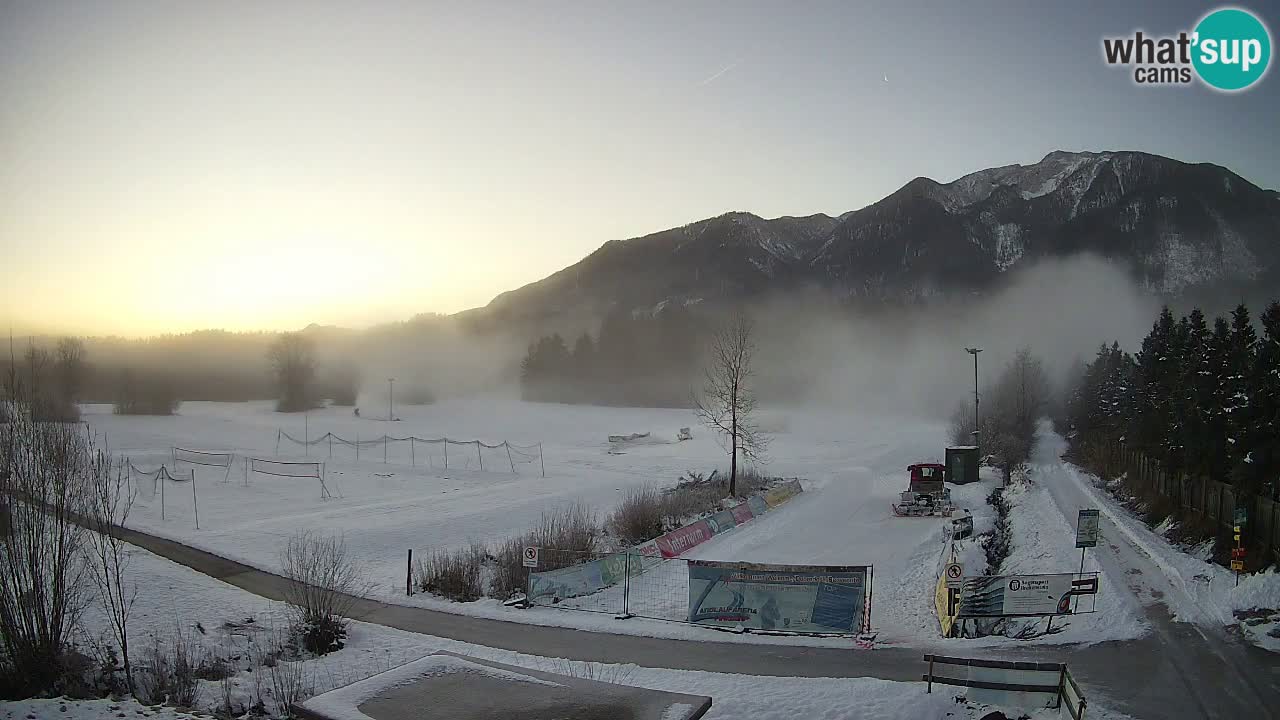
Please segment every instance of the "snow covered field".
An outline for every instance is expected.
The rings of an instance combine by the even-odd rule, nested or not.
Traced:
[[[316,480],[252,475],[246,487],[240,459],[225,483],[221,468],[196,467],[200,529],[196,529],[190,483],[168,482],[163,498],[144,482],[129,525],[269,570],[278,568],[280,547],[300,529],[342,534],[382,600],[523,622],[667,637],[689,637],[714,631],[641,619],[617,622],[611,616],[540,608],[521,612],[491,600],[460,604],[425,595],[404,596],[405,556],[479,540],[491,542],[532,527],[544,511],[576,501],[588,503],[604,518],[627,488],[647,483],[671,486],[687,469],[705,472],[724,463],[715,439],[696,425],[691,411],[557,405],[475,397],[397,409],[398,422],[355,417],[348,408],[326,408],[303,415],[275,413],[269,403],[185,403],[178,416],[167,418],[114,416],[106,406],[87,407],[84,418],[116,454],[147,470],[170,461],[170,446],[273,458],[279,429],[301,439],[333,433],[341,437],[444,437],[542,447],[547,477],[537,463],[518,465],[514,474],[504,451],[451,446],[448,471],[439,450],[416,445],[412,466],[407,443],[388,445],[386,463],[380,448],[363,448],[358,462],[351,447],[321,443],[306,450],[282,441],[280,459],[323,459],[330,490],[342,496],[323,500]],[[945,520],[937,518],[896,518],[888,507],[906,485],[908,463],[941,460],[946,441],[943,424],[908,419],[767,409],[762,419],[775,430],[768,473],[804,478],[805,492],[772,512],[692,549],[689,558],[778,563],[874,566],[873,627],[880,643],[918,645],[940,642],[932,601]],[[1040,498],[1028,504],[1037,519],[1028,526],[1029,546],[1016,547],[1022,572],[1073,572],[1072,527]],[[1129,608],[1106,605],[1100,609],[1122,611],[1119,624],[1105,612],[1066,623],[1066,630],[1041,641],[1074,642],[1131,637],[1141,631]],[[991,525],[992,509],[983,503],[995,480],[954,489],[955,501],[975,514],[978,533]],[[607,435],[651,432],[647,442],[617,445]],[[744,641],[830,644],[836,640],[747,637]],[[680,599],[681,564],[674,564],[670,598]],[[694,427],[693,440],[675,442],[680,427]],[[967,572],[981,574],[983,564],[974,562]]]
[[[641,667],[633,664],[593,664],[590,673],[616,682],[660,690],[711,696],[715,703],[706,718],[875,718],[879,720],[958,719],[983,717],[984,711],[956,704],[953,692],[939,691],[927,695],[923,684],[863,678],[846,679],[769,677]],[[130,568],[133,579],[143,589],[130,627],[136,647],[144,647],[153,635],[168,637],[177,631],[187,633],[211,655],[230,659],[237,670],[231,681],[233,702],[239,705],[257,694],[247,644],[265,641],[270,629],[288,621],[284,604],[258,597],[141,550],[134,550]],[[494,649],[354,621],[345,649],[303,662],[307,694],[317,694],[367,678],[439,650],[443,650],[547,672],[585,674],[585,664]],[[172,709],[143,706],[134,701],[38,699],[0,703],[0,720],[59,718],[69,720],[115,717],[185,720],[193,715]],[[200,710],[211,713],[220,709],[223,689],[217,681],[201,681]],[[105,619],[92,609],[85,619],[90,632],[106,632]],[[1089,717],[1119,720],[1126,718],[1090,702]],[[1034,719],[1058,717],[1056,710],[1031,714]]]

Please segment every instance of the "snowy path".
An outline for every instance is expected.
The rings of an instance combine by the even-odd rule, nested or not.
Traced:
[[[1065,446],[1060,437],[1043,431],[1034,461],[1038,483],[1045,485],[1062,515],[1073,520],[1080,508],[1101,508],[1100,545],[1089,553],[1111,578],[1124,578],[1123,590],[1142,607],[1159,650],[1141,655],[1141,662],[1128,671],[1125,663],[1081,663],[1080,675],[1087,683],[1105,686],[1109,677],[1119,672],[1127,678],[1114,700],[1126,697],[1151,711],[1151,717],[1199,717],[1204,718],[1279,717],[1280,657],[1227,636],[1222,627],[1231,620],[1215,609],[1201,588],[1202,580],[1185,577],[1174,565],[1179,560],[1158,549],[1165,542],[1108,497],[1088,483],[1075,468],[1059,460]],[[1087,657],[1097,653],[1109,643],[1080,652]],[[1178,693],[1170,693],[1170,680],[1180,686]],[[1136,645],[1151,645],[1146,637]],[[1170,610],[1181,620],[1176,622]]]

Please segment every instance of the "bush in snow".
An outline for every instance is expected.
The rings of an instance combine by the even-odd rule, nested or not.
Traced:
[[[135,695],[142,704],[149,705],[167,704],[192,709],[200,699],[201,690],[199,674],[207,659],[203,646],[183,631],[178,631],[165,642],[155,635],[136,669]]]
[[[460,602],[474,601],[482,597],[484,588],[481,579],[481,570],[487,554],[485,546],[473,542],[469,547],[434,551],[424,560],[420,559],[416,566],[417,584],[422,590]]]
[[[636,545],[657,537],[666,532],[668,526],[666,497],[652,485],[646,485],[629,489],[618,507],[610,517],[608,524],[610,528],[617,537],[628,545]]]
[[[509,538],[496,548],[494,573],[490,582],[490,592],[493,597],[506,598],[525,587],[527,572],[523,565],[523,547],[530,546],[541,548],[539,571],[558,569],[594,559],[597,555],[597,538],[600,529],[594,512],[584,503],[576,502],[552,512],[544,512],[537,527],[524,535]]]
[[[285,591],[285,599],[295,616],[295,628],[301,634],[304,648],[319,656],[342,648],[351,609],[359,596],[368,589],[354,560],[349,554],[342,536],[322,536],[306,530],[290,538],[281,558],[282,573],[289,581]]]

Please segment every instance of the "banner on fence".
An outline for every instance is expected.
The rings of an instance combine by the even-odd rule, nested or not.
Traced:
[[[659,537],[655,541],[663,557],[670,558],[676,557],[685,551],[711,538],[714,534],[709,523],[705,520],[699,520]]]
[[[868,568],[864,566],[798,566],[696,561],[688,562],[689,621],[701,624],[806,633],[854,633],[863,629],[868,583]]]
[[[733,507],[730,511],[733,517],[735,524],[742,524],[752,519],[754,514],[748,502],[743,502]]]
[[[1083,577],[1093,579],[1093,583],[1072,583],[1077,574],[1056,574],[972,577],[964,579],[957,618],[1036,616],[1071,614],[1071,598],[1077,595],[1097,593],[1096,572]]]
[[[800,493],[802,489],[798,480],[793,479],[781,483],[771,488],[765,493],[764,500],[768,507],[772,508],[786,501],[795,495]]]
[[[731,511],[726,509],[718,512],[708,517],[707,520],[714,534],[719,534],[737,526],[734,515]]]
[[[614,553],[590,561],[558,569],[540,572],[531,572],[529,576],[529,601],[534,604],[545,604],[591,594],[620,584],[629,571],[631,577],[638,576],[663,561],[659,554],[642,554],[637,548],[627,552]]]

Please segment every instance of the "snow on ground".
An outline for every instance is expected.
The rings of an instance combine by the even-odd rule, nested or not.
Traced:
[[[1044,467],[1051,468],[1053,487],[1059,505],[1100,508],[1106,522],[1103,527],[1113,527],[1123,537],[1108,540],[1115,550],[1121,552],[1124,546],[1133,546],[1163,575],[1163,582],[1150,590],[1152,598],[1167,605],[1175,620],[1214,627],[1235,626],[1238,622],[1236,614],[1261,609],[1271,613],[1254,613],[1263,619],[1239,623],[1241,630],[1251,641],[1273,651],[1280,651],[1280,639],[1267,634],[1274,628],[1280,628],[1280,618],[1274,617],[1280,609],[1280,573],[1274,570],[1241,577],[1237,587],[1235,574],[1227,569],[1184,551],[1133,515],[1106,492],[1100,479],[1067,463],[1055,462]],[[1057,459],[1065,449],[1065,443],[1053,433],[1042,433],[1041,456]]]
[[[923,683],[905,683],[866,678],[845,679],[768,677],[639,667],[632,664],[590,664],[505,651],[353,621],[346,647],[322,658],[305,660],[304,678],[311,695],[354,683],[442,649],[461,654],[547,672],[589,676],[640,687],[713,697],[713,706],[706,718],[735,718],[788,719],[798,717],[839,719],[870,718],[903,720],[982,717],[986,709],[956,705],[954,688],[926,694]],[[132,578],[142,590],[131,626],[135,644],[145,643],[150,635],[166,636],[177,630],[190,634],[212,655],[233,657],[251,641],[264,642],[266,632],[246,629],[248,625],[281,627],[288,619],[284,604],[261,598],[141,550],[133,550],[131,567]],[[52,699],[0,703],[0,719],[57,718],[64,720],[119,717],[185,720],[191,715],[171,709],[140,706],[134,701]],[[237,660],[238,672],[232,679],[236,702],[242,702],[255,692],[253,675]],[[209,714],[220,709],[221,689],[218,682],[203,681],[199,709]],[[86,626],[94,633],[106,632],[105,620],[95,611],[86,615]],[[1091,703],[1088,714],[1093,718],[1125,720]],[[1030,714],[1034,719],[1058,717],[1056,710]]]
[[[405,553],[460,546],[472,540],[495,541],[533,526],[544,511],[577,501],[589,504],[603,519],[627,489],[644,484],[671,485],[688,469],[703,472],[723,464],[723,451],[687,410],[595,407],[520,402],[496,397],[474,397],[397,409],[398,422],[354,416],[347,408],[324,408],[303,415],[274,413],[269,403],[184,403],[178,416],[169,418],[114,416],[107,406],[87,406],[84,417],[115,452],[147,470],[169,461],[171,445],[273,458],[279,430],[297,437],[407,437],[471,439],[529,447],[541,443],[547,478],[537,462],[518,464],[513,474],[505,451],[449,445],[449,469],[445,470],[442,447],[403,443],[380,448],[362,448],[357,462],[353,448],[326,442],[306,449],[282,440],[281,458],[325,460],[329,487],[342,496],[323,500],[316,480],[253,475],[246,486],[240,460],[226,483],[219,468],[196,467],[200,529],[196,529],[190,483],[167,482],[162,495],[143,482],[129,525],[269,570],[279,567],[278,552],[291,534],[308,528],[340,533],[374,585],[373,594],[388,602],[513,621],[660,637],[849,646],[842,640],[729,635],[708,629],[639,618],[619,622],[609,590],[591,599],[609,613],[571,612],[556,608],[514,609],[492,600],[461,604],[422,594],[404,596]],[[880,643],[922,645],[941,642],[932,603],[946,523],[942,518],[896,518],[888,508],[907,483],[907,464],[942,460],[946,428],[939,422],[770,408],[763,413],[763,424],[776,428],[767,472],[804,478],[804,493],[769,513],[691,550],[689,558],[796,564],[873,565],[872,625]],[[684,563],[675,560],[650,571],[632,587],[631,602],[646,616],[678,620],[688,599]],[[998,481],[988,473],[983,482],[952,489],[957,506],[973,512],[976,534],[990,528],[995,515],[984,499]],[[1053,528],[1055,541],[1071,548],[1070,530],[1045,497],[1035,496],[1026,504],[1040,516],[1026,527],[1032,537]],[[1044,639],[1049,642],[1131,637],[1136,628],[1126,623],[1094,626],[1075,619],[1070,630]],[[1076,559],[1030,552],[1018,569],[1025,572],[1073,572]],[[962,545],[967,574],[983,574],[986,565],[980,545],[974,539]],[[649,438],[620,447],[607,436],[648,432]],[[681,427],[693,427],[693,439],[676,443],[675,435]]]
[[[198,717],[206,717],[202,714],[182,711],[174,708],[145,706],[130,698],[121,700],[105,699],[83,700],[63,698],[33,699],[0,703],[0,717],[4,720],[32,720],[50,718],[57,718],[61,720],[97,720],[109,718],[124,718],[128,720],[191,720]]]
[[[306,451],[284,440],[280,454],[291,459],[325,459],[329,485],[343,497],[323,501],[316,481],[254,475],[246,488],[240,466],[225,483],[218,468],[196,468],[200,529],[196,529],[190,484],[168,482],[162,496],[144,483],[129,525],[266,569],[277,568],[279,547],[297,530],[317,528],[344,533],[348,548],[365,566],[378,594],[389,601],[520,620],[652,634],[638,623],[622,624],[603,617],[568,618],[560,611],[517,612],[490,601],[460,605],[422,596],[404,597],[405,551],[459,546],[473,539],[495,540],[531,527],[545,510],[582,500],[605,516],[626,489],[646,483],[671,486],[688,469],[704,471],[723,464],[723,452],[713,436],[701,430],[688,410],[611,408],[526,403],[475,397],[398,409],[399,423],[359,418],[343,407],[317,410],[304,417],[273,412],[269,403],[186,403],[174,418],[114,416],[106,406],[86,407],[85,418],[115,452],[147,470],[169,460],[170,445],[273,457],[279,428],[299,438],[332,432],[345,438],[391,436],[477,438],[491,444],[506,440],[525,447],[541,442],[548,474],[542,479],[538,465],[521,464],[513,475],[504,452],[450,446],[450,470],[444,470],[439,446],[416,445],[416,467],[411,466],[407,443],[389,446],[386,464],[379,449],[362,448],[358,463],[351,448],[323,443]],[[774,435],[768,472],[805,478],[805,493],[780,509],[699,547],[692,557],[743,561],[875,566],[876,608],[898,609],[906,598],[931,597],[932,568],[916,568],[915,552],[924,543],[932,550],[941,537],[941,518],[894,518],[888,507],[906,485],[908,463],[941,459],[946,438],[943,424],[887,418],[774,410],[764,412],[763,422],[784,431]],[[630,443],[621,455],[607,435],[650,432],[650,439],[673,438],[681,426],[694,428],[690,441]],[[899,619],[888,613],[872,622],[888,631]]]

